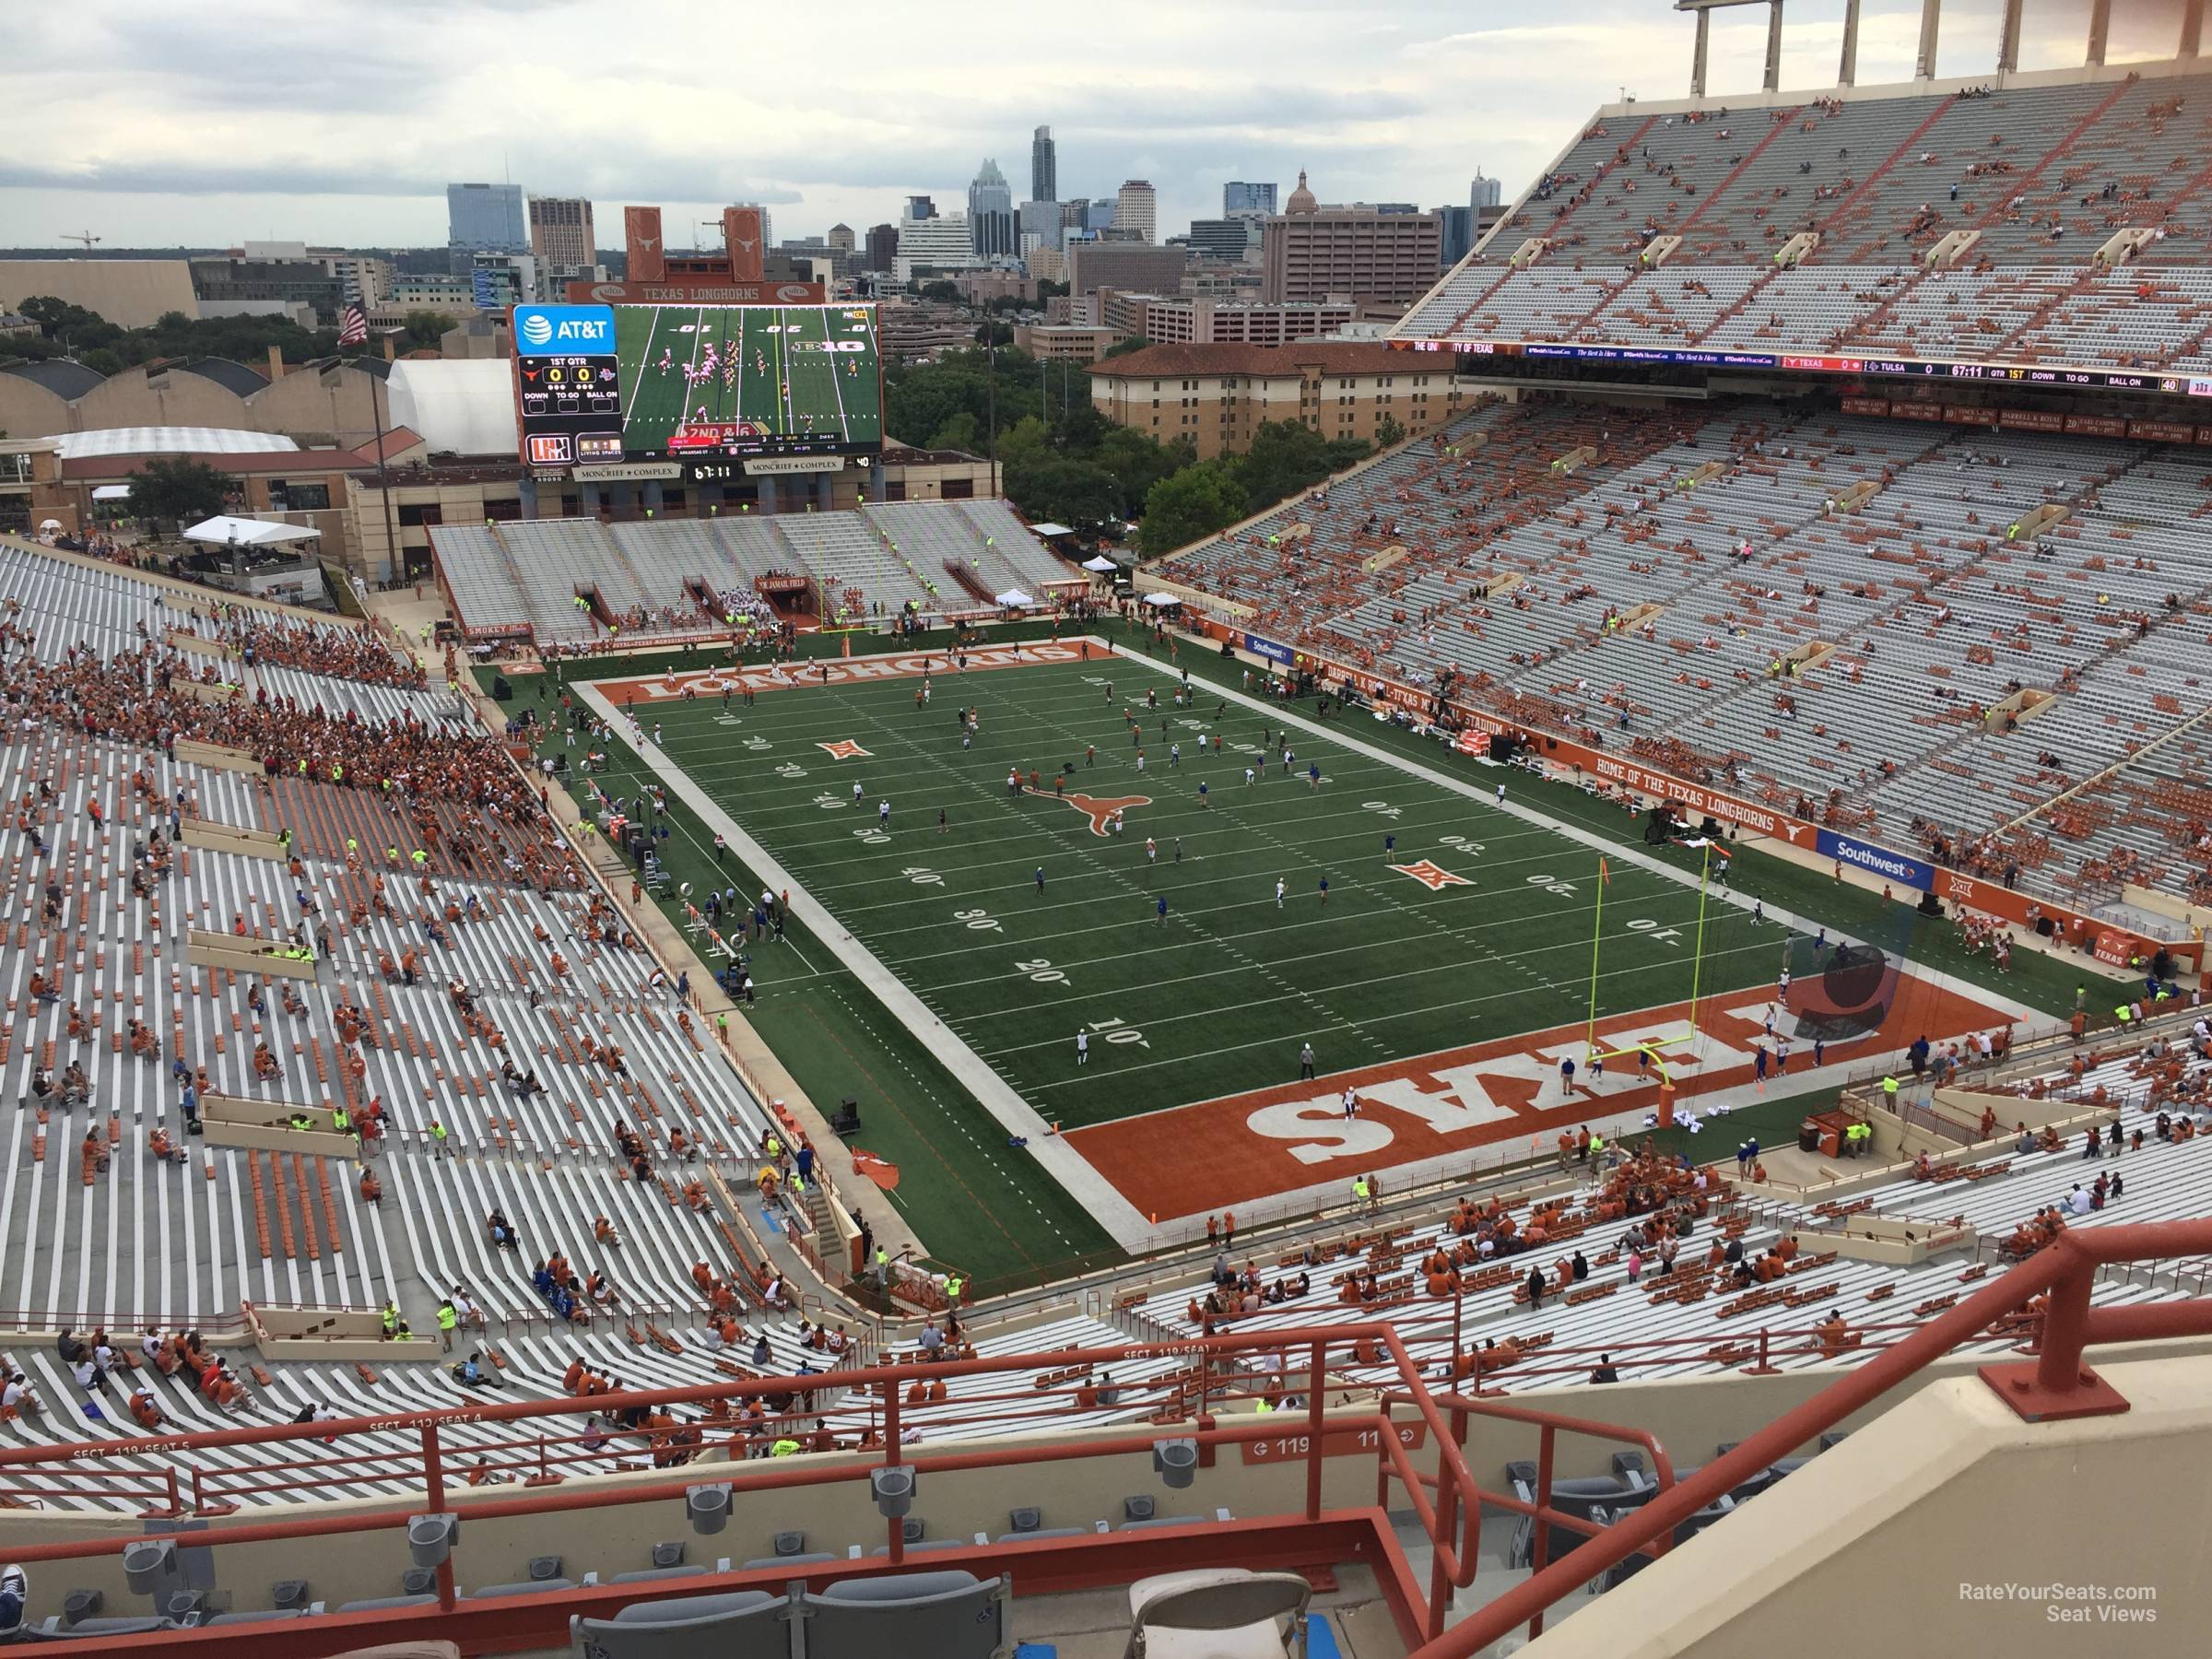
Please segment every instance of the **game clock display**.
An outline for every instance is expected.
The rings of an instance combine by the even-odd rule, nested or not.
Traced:
[[[872,306],[516,306],[513,320],[518,428],[524,461],[537,467],[622,461],[740,462],[751,456],[872,454],[883,444],[882,395],[875,313]]]
[[[566,355],[558,357],[517,358],[522,429],[525,437],[525,459],[539,465],[619,458],[621,450],[621,409],[618,361],[611,356]]]

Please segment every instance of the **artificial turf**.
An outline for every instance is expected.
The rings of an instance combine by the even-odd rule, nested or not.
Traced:
[[[1271,751],[1265,780],[1244,784],[1263,719],[1204,688],[1242,683],[1243,668],[1184,640],[1175,660],[1198,688],[1194,708],[1170,707],[1170,679],[1123,661],[936,676],[925,708],[909,680],[772,690],[726,712],[714,698],[653,706],[663,748],[1041,1113],[1070,1127],[1293,1077],[1299,1044],[1312,1041],[1324,1068],[1414,1054],[1580,1018],[1587,1007],[1596,862],[1585,848],[1332,742],[1292,732],[1293,776]],[[748,1016],[819,1106],[860,1100],[866,1146],[901,1169],[894,1195],[935,1255],[993,1289],[1058,1276],[1117,1253],[1080,1205],[1039,1172],[930,1050],[795,924],[785,941],[749,948],[760,1000]],[[1738,850],[1735,888],[2061,1017],[2079,982],[2111,983],[2088,962],[2019,951],[2009,974],[1961,951],[1956,928],[1786,860]],[[1641,1008],[1688,995],[1697,893],[1617,861],[1606,887],[1598,1012]],[[1342,729],[1363,743],[1469,779],[1624,845],[1640,843],[1641,820],[1575,788],[1477,764],[1361,712]],[[1703,992],[1771,984],[1787,941],[1731,906],[1708,909]],[[697,901],[712,887],[759,889],[732,856],[716,865],[710,830],[672,805],[665,862]],[[1052,771],[1067,764],[1066,788],[1102,799],[1140,796],[1118,838],[1094,835],[1089,817],[1052,797]],[[602,786],[633,797],[650,775],[618,739]],[[1384,835],[1397,865],[1429,861],[1472,884],[1432,888],[1385,866]],[[1041,793],[1007,789],[1007,768],[1039,771]],[[955,707],[977,708],[980,731],[962,747]],[[1126,706],[1139,722],[1147,765],[1140,775]],[[1197,745],[1219,730],[1225,750],[1200,762]],[[1090,1030],[1089,1064],[1076,1065],[1076,1030]],[[1694,869],[1695,853],[1665,847],[1657,855]],[[870,751],[841,759],[820,746],[843,742]]]

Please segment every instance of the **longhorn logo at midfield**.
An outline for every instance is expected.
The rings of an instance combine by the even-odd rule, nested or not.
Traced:
[[[1107,823],[1116,813],[1128,808],[1152,805],[1150,797],[1136,795],[1115,797],[1098,797],[1076,792],[1055,797],[1088,818],[1092,833],[1102,837],[1109,834]]]

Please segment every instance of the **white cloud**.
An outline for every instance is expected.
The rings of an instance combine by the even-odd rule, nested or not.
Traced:
[[[1151,178],[1168,230],[1218,211],[1220,182],[1234,177],[1291,182],[1302,166],[1323,198],[1463,203],[1476,168],[1520,186],[1623,88],[1650,100],[1687,90],[1692,23],[1654,0],[1569,0],[1535,14],[1524,0],[1395,0],[1385,15],[1350,0],[1099,0],[1077,10],[947,0],[923,15],[891,0],[852,0],[834,7],[738,8],[700,0],[388,0],[226,1],[218,19],[149,0],[105,0],[98,6],[19,7],[0,67],[0,242],[35,243],[80,222],[116,244],[220,244],[270,233],[359,244],[441,242],[445,180],[512,177],[537,192],[592,195],[607,241],[625,201],[665,204],[674,225],[731,199],[771,202],[779,236],[893,218],[910,192],[958,205],[980,158],[995,155],[1022,197],[1031,127],[1054,127],[1062,195],[1110,196],[1125,177]],[[1832,82],[1842,0],[1792,0],[1784,50],[1786,85]],[[1863,85],[1910,76],[1919,0],[1866,0],[1860,54]],[[1757,7],[1714,18],[1712,84],[1716,93],[1759,84],[1766,15]],[[1990,60],[1999,0],[1948,0],[1941,66],[1957,74]],[[2041,0],[2023,55],[2031,63],[2079,58],[2081,0]],[[2115,30],[2115,56],[2171,32],[2143,18],[2180,0],[2144,0]]]

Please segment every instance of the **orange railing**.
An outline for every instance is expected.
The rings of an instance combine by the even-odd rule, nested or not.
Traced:
[[[1524,1583],[1448,1630],[1435,1627],[1412,1659],[1468,1659],[1525,1622],[1531,1637],[1541,1633],[1545,1610],[1594,1578],[1638,1552],[1662,1552],[1677,1527],[1731,1490],[1865,1406],[1938,1358],[2014,1315],[2038,1294],[2047,1299],[2036,1359],[2030,1362],[1984,1365],[1978,1373],[2021,1417],[2031,1423],[2126,1411],[2129,1404],[2082,1362],[2085,1346],[2212,1335],[2212,1300],[2092,1310],[2089,1299],[2099,1268],[2106,1264],[2200,1255],[2212,1251],[2212,1219],[2070,1230],[2046,1249],[1928,1323],[1923,1329],[1794,1408],[1623,1519],[1597,1533],[1570,1558],[1542,1567]],[[1547,1517],[1586,1533],[1572,1517]]]
[[[194,1535],[194,1547],[225,1548],[314,1537],[388,1535],[475,1475],[467,1460],[493,1470],[505,1489],[465,1507],[473,1523],[671,1500],[671,1482],[567,1485],[575,1471],[675,1465],[689,1449],[650,1435],[583,1436],[573,1420],[583,1411],[765,1400],[774,1413],[816,1415],[793,1397],[810,1390],[863,1391],[870,1430],[862,1456],[743,1458],[758,1437],[723,1422],[701,1423],[706,1448],[732,1453],[700,1474],[747,1495],[867,1481],[877,1466],[909,1463],[923,1476],[1147,1454],[1163,1434],[1195,1439],[1204,1461],[1230,1447],[1250,1460],[1302,1465],[1303,1499],[1268,1516],[932,1552],[929,1565],[1017,1573],[1027,1594],[1122,1582],[1148,1571],[1205,1563],[1295,1566],[1359,1560],[1371,1566],[1414,1659],[1465,1659],[1523,1624],[1535,1634],[1552,1603],[1633,1555],[1663,1554],[1683,1523],[1961,1344],[2041,1329],[2034,1359],[1981,1367],[1987,1383],[2030,1421],[2127,1410],[2127,1402],[2082,1363],[2083,1346],[2212,1334],[2212,1300],[2092,1310],[2089,1296],[2100,1268],[2115,1263],[2212,1255],[2212,1220],[2077,1230],[1924,1324],[1688,1478],[1676,1481],[1665,1448],[1648,1433],[1481,1394],[1431,1393],[1398,1327],[1371,1322],[925,1364],[862,1365],[815,1377],[754,1378],[593,1399],[488,1402],[453,1409],[308,1425],[259,1425],[174,1438],[0,1447],[0,1489],[40,1500],[136,1498],[149,1515],[199,1512],[222,1523]],[[452,1559],[441,1567],[435,1605],[165,1635],[166,1644],[228,1643],[225,1659],[298,1659],[373,1641],[441,1635],[476,1653],[559,1646],[570,1614],[601,1617],[655,1594],[695,1594],[898,1570],[908,1559],[902,1526],[888,1520],[881,1557],[692,1577],[664,1592],[637,1583],[456,1603]],[[922,1447],[906,1441],[907,1391],[919,1381],[964,1384],[956,1404],[1003,1429],[1018,1398],[1057,1415],[1073,1391],[1010,1374],[1162,1360],[1180,1362],[1174,1377],[1128,1384],[1148,1417],[1093,1434]],[[1661,1489],[1630,1515],[1606,1526],[1552,1507],[1553,1453],[1561,1433],[1641,1447]],[[1524,1584],[1448,1629],[1451,1594],[1474,1581],[1474,1533],[1484,1507],[1534,1521],[1537,1571]],[[1531,1496],[1488,1490],[1472,1477],[1463,1448],[1477,1418],[1535,1430],[1539,1477]],[[220,1472],[194,1469],[189,1507],[171,1477],[148,1477],[124,1494],[104,1459],[187,1458],[199,1448],[270,1446],[275,1460]],[[385,1502],[305,1513],[288,1504],[265,1523],[240,1512],[240,1500],[354,1491],[370,1479],[407,1488]],[[1372,1456],[1377,1481],[1372,1507],[1324,1509],[1324,1459]],[[1394,1481],[1406,1494],[1436,1554],[1430,1586],[1418,1584],[1387,1519]],[[10,1552],[24,1564],[114,1558],[129,1539],[111,1534],[23,1545]],[[1288,1393],[1298,1405],[1261,1414],[1235,1407]],[[1587,1540],[1554,1561],[1550,1527]],[[402,1449],[360,1448],[359,1435],[405,1435]],[[1324,1413],[1324,1401],[1350,1384],[1361,1404]],[[505,1433],[456,1447],[450,1429]],[[1417,1467],[1416,1453],[1433,1438],[1433,1468]],[[60,1651],[104,1651],[93,1639]],[[2041,1296],[2041,1322],[2022,1313]]]

